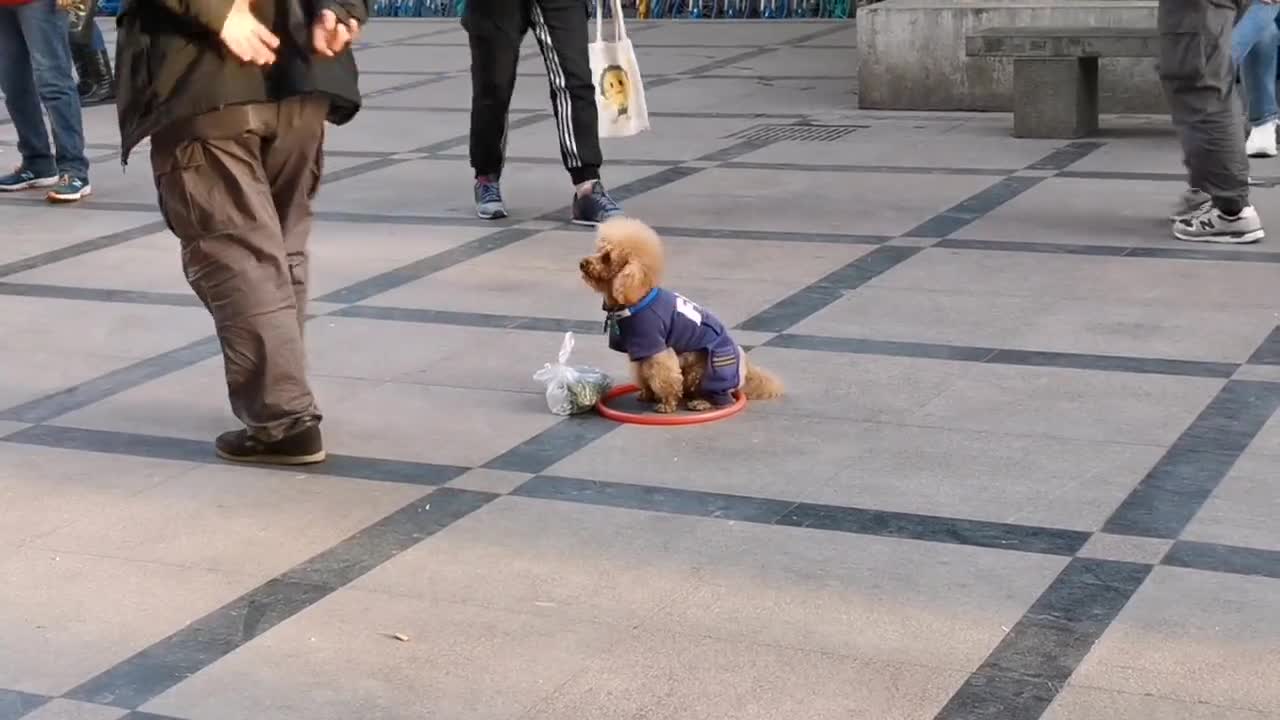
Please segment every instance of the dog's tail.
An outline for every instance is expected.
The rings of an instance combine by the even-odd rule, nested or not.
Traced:
[[[752,362],[743,355],[745,374],[741,390],[749,400],[762,400],[774,398],[781,396],[784,390],[783,384],[776,376]]]

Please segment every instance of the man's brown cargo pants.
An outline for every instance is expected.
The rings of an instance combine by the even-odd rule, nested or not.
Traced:
[[[320,183],[327,101],[314,97],[295,97],[276,103],[230,106],[173,124],[152,137],[151,158],[161,209],[168,226],[181,242],[182,263],[188,283],[212,315],[222,350],[231,409],[255,437],[269,443],[319,423],[322,417],[306,378],[303,327],[307,293],[307,243],[312,221],[311,203]]]

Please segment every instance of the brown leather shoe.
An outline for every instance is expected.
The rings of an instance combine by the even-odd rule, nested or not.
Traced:
[[[303,465],[323,462],[326,458],[319,426],[315,425],[274,442],[265,442],[254,437],[245,429],[222,434],[216,440],[215,446],[218,457],[235,462],[276,465]]]

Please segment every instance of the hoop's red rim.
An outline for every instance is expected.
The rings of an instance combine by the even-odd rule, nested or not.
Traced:
[[[695,425],[717,421],[734,415],[745,409],[747,402],[745,395],[740,392],[735,392],[735,402],[730,405],[708,411],[685,414],[641,414],[624,412],[608,406],[608,402],[622,396],[639,392],[639,388],[634,383],[613,388],[600,399],[596,406],[597,411],[606,418],[620,423],[659,426]]]

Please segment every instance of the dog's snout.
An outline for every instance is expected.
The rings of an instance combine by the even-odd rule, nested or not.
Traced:
[[[583,257],[579,263],[579,267],[582,272],[586,272],[590,265],[590,258]]]

